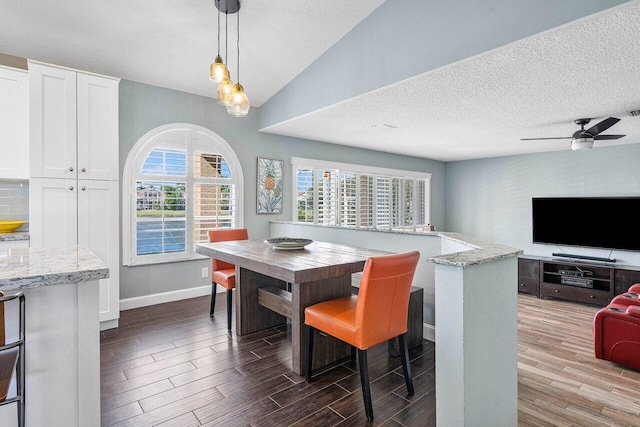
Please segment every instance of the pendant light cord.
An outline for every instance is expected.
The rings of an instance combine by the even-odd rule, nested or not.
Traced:
[[[217,22],[218,20],[217,31],[217,43],[218,57],[220,53],[220,11],[218,7]],[[217,1],[219,0],[215,0]]]
[[[239,40],[239,36],[240,32],[239,27],[240,26],[239,19],[239,17],[240,13],[238,9],[237,16],[237,55],[238,53],[237,62],[237,83],[240,83],[240,77],[239,79],[240,69],[240,55],[239,44],[240,46]]]
[[[228,14],[229,13],[225,12],[225,64],[228,64]]]

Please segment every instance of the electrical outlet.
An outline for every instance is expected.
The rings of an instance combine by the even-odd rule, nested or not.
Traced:
[[[208,267],[203,267],[201,273],[201,277],[203,278],[207,278],[208,276]]]

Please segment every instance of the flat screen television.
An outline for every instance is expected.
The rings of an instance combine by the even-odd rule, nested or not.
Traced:
[[[634,251],[640,251],[640,197],[555,197],[553,198],[532,198],[533,243],[576,246]]]

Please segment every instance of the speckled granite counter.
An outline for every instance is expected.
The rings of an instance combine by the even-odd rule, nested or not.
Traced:
[[[108,277],[108,268],[94,253],[84,246],[75,246],[55,249],[36,249],[28,248],[0,249],[0,290],[7,294],[22,292],[25,298],[26,386],[26,419],[29,426],[50,426],[80,427],[100,425],[100,360],[99,279]],[[18,326],[17,306],[5,303],[5,314],[8,342],[16,341]],[[0,407],[0,424],[4,427],[15,427],[15,409],[7,405]]]
[[[108,277],[108,268],[94,253],[84,246],[76,246],[67,248],[47,249],[22,249],[0,250],[0,291],[12,290],[96,280]]]
[[[16,241],[29,240],[29,233],[27,232],[15,232],[11,233],[0,233],[0,242],[7,241]]]
[[[469,249],[433,256],[428,256],[424,258],[427,261],[438,264],[462,267],[492,262],[498,260],[511,257],[515,257],[523,253],[522,250],[499,244],[487,242],[476,238],[465,236],[459,233],[452,232],[430,231],[409,231],[387,230],[375,230],[363,228],[347,228],[335,226],[299,223],[295,223],[283,221],[272,221],[273,224],[294,224],[297,226],[302,226],[339,229],[343,230],[397,234],[418,235],[434,237],[438,237],[444,240],[460,244]]]

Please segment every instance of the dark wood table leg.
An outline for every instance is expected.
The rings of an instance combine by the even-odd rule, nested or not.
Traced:
[[[305,346],[304,309],[309,306],[323,301],[351,295],[351,276],[347,275],[292,285],[292,371],[299,375],[304,375],[305,370],[306,350]],[[340,359],[350,356],[350,346],[343,342],[332,337],[320,335],[317,331],[314,340],[313,369],[321,367]]]
[[[280,325],[286,324],[286,317],[280,315],[258,304],[258,288],[265,286],[275,286],[286,290],[286,282],[242,268],[236,266],[236,296],[235,300],[236,314],[236,333],[241,336]]]

